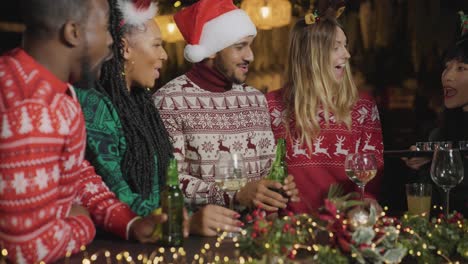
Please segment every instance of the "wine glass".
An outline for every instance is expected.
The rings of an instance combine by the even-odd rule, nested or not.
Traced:
[[[449,197],[450,189],[454,187],[462,181],[464,176],[464,170],[462,161],[460,153],[458,149],[443,148],[439,148],[434,151],[433,158],[430,172],[432,180],[436,183],[435,184],[444,190],[445,196],[444,207],[445,211],[445,215],[448,216],[449,210]]]
[[[346,175],[358,186],[361,192],[361,201],[364,201],[365,185],[376,176],[377,170],[377,162],[374,154],[370,153],[356,153],[354,154],[348,154],[346,157],[344,166]]]
[[[233,201],[235,193],[242,188],[246,184],[247,180],[244,176],[244,162],[242,154],[238,153],[221,153],[218,159],[216,167],[215,178],[215,182],[220,188],[226,192],[229,198],[229,208],[234,211]],[[228,233],[226,237],[233,237],[236,235],[233,233]]]

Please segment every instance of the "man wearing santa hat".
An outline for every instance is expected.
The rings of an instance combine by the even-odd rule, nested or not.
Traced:
[[[187,203],[196,208],[208,204],[226,206],[229,202],[229,196],[216,185],[214,179],[217,160],[222,153],[241,153],[245,164],[243,177],[247,177],[248,183],[234,194],[234,201],[238,208],[244,207],[253,208],[259,206],[272,213],[287,206],[287,202],[297,200],[297,190],[291,175],[283,184],[263,179],[269,172],[275,149],[275,141],[270,125],[268,109],[264,95],[255,88],[245,85],[249,64],[255,59],[251,49],[251,44],[257,34],[255,26],[245,12],[239,9],[229,0],[201,0],[193,5],[180,11],[174,16],[175,22],[188,44],[184,51],[185,58],[193,64],[192,70],[171,81],[155,93],[153,98],[173,142],[175,156],[179,162],[179,177]],[[223,227],[223,219],[227,216],[239,217],[236,212],[222,213],[217,218],[215,210],[213,219],[217,219],[209,228]],[[288,197],[284,197],[274,190],[283,189]],[[192,220],[192,226],[198,222]],[[201,210],[208,210],[204,206]]]

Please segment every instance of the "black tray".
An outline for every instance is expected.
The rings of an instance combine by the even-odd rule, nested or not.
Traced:
[[[435,151],[422,151],[402,150],[385,150],[384,152],[384,156],[387,157],[409,157],[407,158],[416,157],[432,157],[434,152]]]
[[[384,150],[384,153],[383,153],[385,157],[394,157],[398,158],[405,157],[411,158],[412,157],[430,157],[430,159],[433,155],[434,151],[421,151],[403,150]],[[468,155],[468,150],[460,150],[460,155],[461,153],[462,157]]]

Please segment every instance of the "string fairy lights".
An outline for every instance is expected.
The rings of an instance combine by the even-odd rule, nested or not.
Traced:
[[[190,257],[184,248],[173,248],[156,247],[150,253],[125,250],[120,252],[102,249],[92,253],[83,245],[78,256],[67,253],[64,264],[82,256],[81,263],[85,264],[100,263],[150,263],[154,264],[165,263],[189,263],[193,264],[214,263],[255,263],[256,259],[265,259],[279,263],[286,263],[297,258],[310,258],[319,263],[323,259],[334,259],[334,263],[344,259],[353,259],[358,262],[367,261],[372,261],[369,256],[388,262],[399,262],[406,258],[413,259],[420,263],[465,263],[468,259],[468,233],[467,220],[460,214],[455,212],[447,217],[440,215],[428,221],[425,217],[404,215],[400,218],[387,217],[385,211],[389,209],[384,206],[384,212],[378,214],[371,209],[369,216],[370,224],[351,228],[352,222],[349,215],[344,214],[345,210],[337,210],[329,217],[313,217],[309,215],[291,215],[273,220],[266,219],[265,214],[258,210],[254,211],[247,226],[241,233],[239,238],[226,239],[226,232],[222,232],[212,243],[205,243]],[[7,263],[8,251],[3,248],[0,252],[0,264]],[[226,251],[222,249],[232,246],[232,250]],[[391,260],[388,255],[398,255]]]

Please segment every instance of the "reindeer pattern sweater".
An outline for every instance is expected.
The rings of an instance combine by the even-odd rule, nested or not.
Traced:
[[[84,159],[86,135],[83,116],[72,87],[61,81],[22,50],[16,49],[0,58],[0,118],[1,123],[0,142],[0,247],[8,249],[8,258],[15,263],[36,263],[40,261],[51,262],[65,256],[67,252],[73,253],[78,252],[81,246],[91,242],[95,234],[94,223],[126,238],[127,226],[135,216],[128,206],[120,202],[95,173],[93,168]],[[69,216],[72,205],[80,205],[86,207],[94,221],[85,216]]]
[[[370,95],[362,94],[351,111],[352,126],[350,131],[344,124],[335,122],[331,113],[329,126],[327,127],[324,120],[322,110],[318,113],[321,130],[319,134],[313,141],[312,152],[304,145],[299,144],[298,138],[286,139],[288,172],[293,175],[300,194],[301,202],[290,204],[290,209],[297,213],[310,213],[315,211],[322,205],[331,184],[338,183],[344,186],[346,191],[358,191],[356,186],[346,175],[344,169],[345,156],[349,153],[367,152],[375,154],[378,165],[378,175],[366,185],[366,194],[374,198],[378,195],[383,169],[383,146],[381,126],[377,107]],[[276,138],[285,138],[286,134],[282,120],[284,115],[284,106],[282,102],[282,89],[266,94],[272,123],[272,128]],[[291,125],[291,134],[295,134],[294,125]],[[294,120],[288,120],[289,124],[294,124]]]
[[[231,84],[218,72],[198,63],[186,74],[178,77],[167,84],[154,94],[154,100],[173,142],[175,155],[179,163],[179,176],[182,190],[185,194],[186,202],[195,207],[201,205],[210,204],[227,205],[229,200],[225,193],[216,186],[214,180],[216,163],[220,153],[242,153],[244,158],[246,175],[249,181],[260,179],[268,174],[274,154],[275,146],[274,136],[271,130],[267,105],[264,95],[254,88],[244,85]]]

